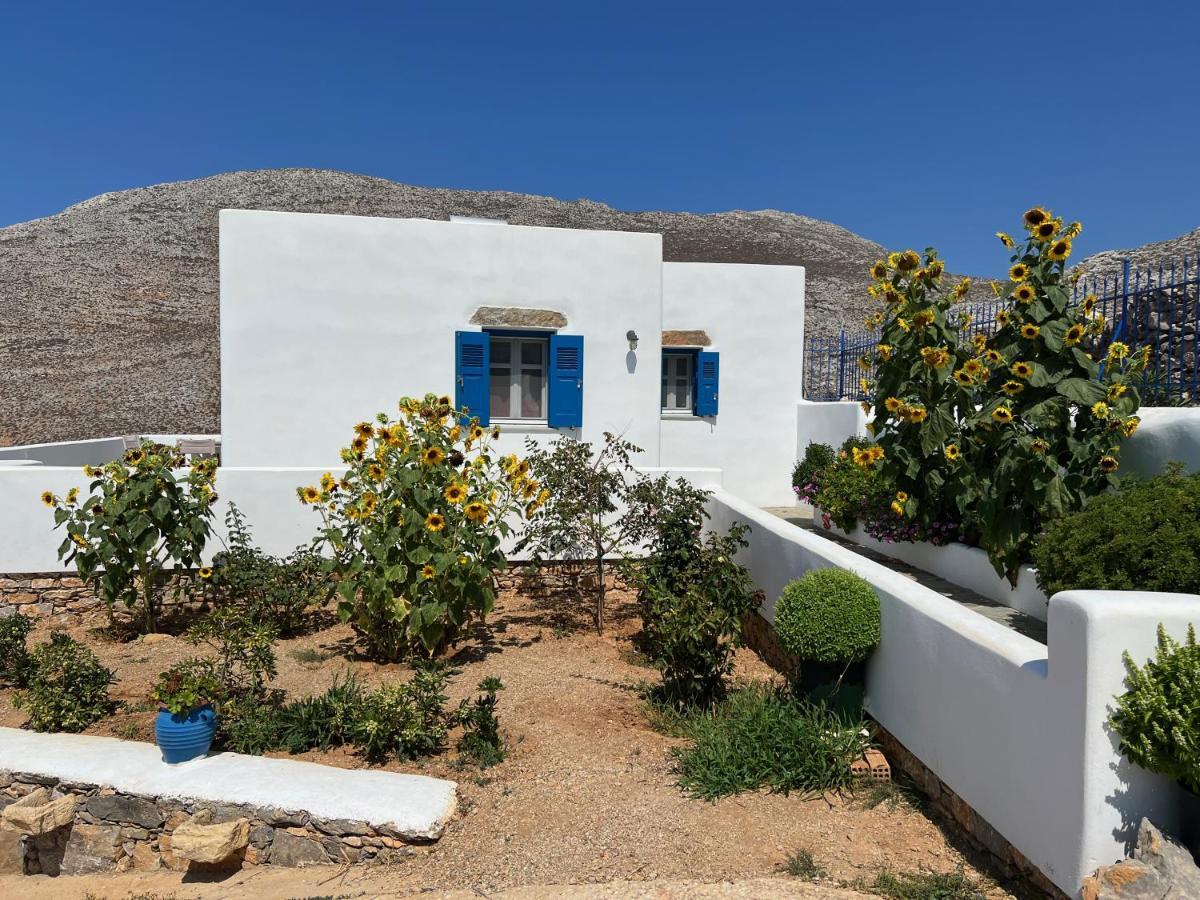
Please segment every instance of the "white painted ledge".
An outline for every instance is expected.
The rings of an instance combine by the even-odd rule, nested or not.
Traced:
[[[0,728],[0,769],[114,788],[119,792],[149,797],[236,804],[294,812],[302,810],[317,818],[354,820],[395,832],[399,837],[429,841],[440,837],[457,806],[457,783],[423,776],[373,770],[350,770],[295,760],[222,753],[171,766],[164,763],[156,745],[97,736],[37,733],[11,728]]]

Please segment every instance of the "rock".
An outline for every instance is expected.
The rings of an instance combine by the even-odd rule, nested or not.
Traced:
[[[0,832],[0,875],[19,875],[24,873],[25,842],[23,836],[19,833],[5,830]]]
[[[228,860],[238,851],[247,846],[250,832],[249,822],[245,817],[231,821],[208,824],[195,818],[178,826],[171,836],[171,850],[176,857],[199,863],[218,863]]]
[[[406,861],[413,853],[412,849],[407,847],[401,848],[381,848],[376,855],[367,860],[368,863],[374,865],[395,865]]]
[[[148,645],[152,645],[160,643],[169,639],[170,636],[162,633],[151,633],[143,635],[139,638],[139,642]]]
[[[270,861],[273,865],[284,866],[301,866],[328,862],[323,846],[313,840],[297,836],[282,830],[277,830],[270,848]]]
[[[90,797],[87,801],[86,806],[88,812],[97,818],[105,821],[136,825],[149,829],[156,829],[164,823],[164,816],[153,802],[141,798],[117,794]]]
[[[366,823],[342,819],[319,819],[313,818],[310,823],[314,828],[327,834],[337,836],[354,835],[363,836],[371,833],[371,828]]]
[[[268,807],[259,810],[259,817],[268,825],[279,827],[303,827],[309,822],[309,815],[303,811],[290,811],[277,808]]]
[[[1095,874],[1085,879],[1081,891],[1082,900],[1192,900],[1200,896],[1200,871],[1188,850],[1165,836],[1147,819],[1143,819],[1139,828],[1138,837],[1132,858],[1098,869]]]
[[[0,817],[5,828],[34,836],[43,834],[65,826],[74,820],[77,800],[76,795],[69,795],[47,802],[37,802],[49,798],[49,792],[43,788],[6,807]]]
[[[249,839],[251,845],[261,848],[268,846],[273,838],[274,833],[274,829],[267,825],[259,825],[252,828],[250,832]]]
[[[111,868],[115,863],[122,852],[119,827],[115,825],[91,825],[82,824],[72,827],[63,854],[60,868],[61,874],[86,874]]]
[[[151,869],[158,868],[160,864],[159,854],[148,843],[136,843],[130,856],[132,867],[139,869]]]

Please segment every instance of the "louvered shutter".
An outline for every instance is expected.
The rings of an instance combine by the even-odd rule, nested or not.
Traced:
[[[469,416],[477,417],[482,425],[489,425],[489,337],[486,333],[457,331],[455,341],[455,403],[457,408],[467,407]]]
[[[714,352],[701,351],[697,353],[695,378],[696,384],[695,415],[700,416],[716,416],[718,411],[719,365],[719,353]]]
[[[583,378],[583,336],[554,334],[549,339],[550,363],[548,395],[548,425],[557,428],[577,428],[582,426]]]

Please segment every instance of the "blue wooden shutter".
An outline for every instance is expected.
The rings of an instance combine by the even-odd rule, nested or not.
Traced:
[[[467,407],[470,415],[478,418],[482,425],[489,425],[489,337],[486,333],[457,331],[455,339],[455,404],[457,408]]]
[[[697,353],[695,378],[696,386],[695,415],[700,416],[716,416],[718,411],[719,365],[719,353],[715,352],[701,351]]]
[[[558,428],[577,428],[582,426],[583,378],[583,336],[554,334],[549,339],[550,364],[548,393],[548,426]]]

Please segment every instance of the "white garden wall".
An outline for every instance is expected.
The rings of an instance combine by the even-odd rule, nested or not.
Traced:
[[[124,450],[123,438],[117,437],[86,440],[33,444],[0,448],[0,466],[12,461],[29,461],[48,466],[82,466],[86,464],[99,465],[121,456]]]
[[[759,505],[782,505],[795,501],[788,482],[795,456],[793,403],[800,393],[802,378],[805,273],[801,267],[694,263],[664,263],[662,281],[663,330],[703,330],[713,342],[709,349],[720,353],[719,415],[709,418],[663,414],[660,425],[661,443],[660,464],[676,466],[715,466],[725,470],[726,488]]]
[[[796,404],[796,460],[802,459],[809,442],[826,444],[836,449],[849,437],[866,434],[865,429],[868,419],[859,402],[845,401],[817,402],[802,400]]]
[[[737,521],[751,526],[750,545],[738,555],[767,595],[763,613],[770,621],[781,587],[810,569],[835,566],[856,572],[874,586],[881,600],[883,640],[869,664],[866,704],[870,713],[982,817],[1071,897],[1078,897],[1082,879],[1096,868],[1126,856],[1142,815],[1170,831],[1179,826],[1181,792],[1167,780],[1130,765],[1117,751],[1117,740],[1105,724],[1112,698],[1123,689],[1122,651],[1128,649],[1139,662],[1152,655],[1157,623],[1162,622],[1177,636],[1200,617],[1200,596],[1133,592],[1072,592],[1055,595],[1049,603],[1048,644],[1043,646],[843,547],[761,511],[726,491],[718,491],[710,503],[711,527],[720,531]]]
[[[1122,474],[1136,473],[1149,476],[1161,473],[1169,462],[1182,462],[1187,472],[1200,472],[1200,407],[1179,408],[1163,407],[1146,407],[1137,412],[1142,421],[1136,433],[1124,443],[1121,454]]]

